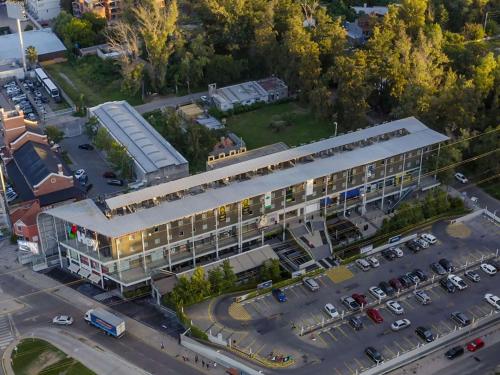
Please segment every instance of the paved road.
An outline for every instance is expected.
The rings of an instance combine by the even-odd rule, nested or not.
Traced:
[[[178,97],[171,97],[155,99],[151,102],[136,106],[135,105],[135,109],[141,114],[163,108],[164,107],[177,107],[175,106],[191,103],[200,99],[200,97],[207,94],[207,92],[200,92],[184,96]]]
[[[446,368],[439,371],[439,375],[454,375],[458,374],[465,375],[470,375],[481,374],[485,375],[494,373],[495,368],[500,365],[500,361],[498,357],[500,352],[500,341],[495,344],[487,347],[473,355],[469,355],[463,358],[456,363],[451,365]]]

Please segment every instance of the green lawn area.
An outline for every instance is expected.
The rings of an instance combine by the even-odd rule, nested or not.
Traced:
[[[498,178],[496,179],[486,183],[478,185],[484,190],[484,191],[493,197],[499,200],[500,200],[500,181]]]
[[[142,102],[139,96],[132,97],[125,95],[120,91],[121,85],[121,79],[118,66],[111,61],[104,61],[95,56],[89,56],[73,61],[69,61],[62,63],[48,65],[44,67],[57,83],[71,98],[78,105],[80,96],[83,93],[86,106],[94,106],[109,101],[122,100],[126,100],[132,105],[142,104]]]
[[[282,141],[290,146],[294,146],[332,136],[334,133],[334,127],[332,123],[327,121],[315,118],[310,112],[308,108],[302,106],[295,102],[268,105],[253,111],[233,116],[227,119],[226,127],[238,135],[243,138],[248,148],[251,149]],[[289,126],[283,126],[277,131],[270,126],[271,123],[278,121],[288,122]]]
[[[70,357],[46,341],[38,339],[24,339],[17,346],[18,350],[12,354],[12,364],[15,375],[58,375],[62,374],[67,375],[95,375],[95,373],[88,369],[79,362]]]

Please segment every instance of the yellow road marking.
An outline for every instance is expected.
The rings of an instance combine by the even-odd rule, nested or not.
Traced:
[[[338,340],[334,334],[333,336],[333,332],[332,334],[331,330],[325,332],[330,335],[335,341],[339,341]]]
[[[348,370],[349,370],[351,374],[355,374],[356,372],[345,362],[344,361],[345,368],[346,366]]]
[[[346,338],[350,338],[341,327],[342,326],[338,326],[337,328]]]
[[[324,281],[323,282],[323,278],[319,278],[315,280],[319,281],[324,287],[328,287],[327,283]]]
[[[315,323],[321,323],[322,321],[323,320],[316,318],[318,317],[313,314],[311,312],[310,315]]]

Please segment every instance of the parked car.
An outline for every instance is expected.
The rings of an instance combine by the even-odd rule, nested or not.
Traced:
[[[367,271],[371,268],[369,263],[364,259],[357,259],[355,262],[356,264],[361,270],[366,272]]]
[[[91,146],[93,145],[86,143],[88,144],[82,144],[78,145],[79,150],[80,149],[87,150],[94,150],[94,146]]]
[[[392,249],[383,249],[381,253],[384,258],[390,261],[394,260],[397,257],[395,253]]]
[[[480,349],[485,346],[485,345],[484,341],[480,338],[477,338],[467,344],[466,346],[468,351],[473,352],[474,352]]]
[[[478,273],[472,270],[468,270],[464,272],[465,277],[466,277],[470,280],[477,283],[478,282],[480,281],[480,277]]]
[[[452,360],[464,354],[464,348],[460,346],[456,346],[446,351],[445,356],[450,360]]]
[[[400,258],[404,256],[404,254],[403,250],[399,247],[391,247],[390,249],[393,251],[396,256],[396,257]]]
[[[349,319],[349,324],[357,331],[363,328],[363,323],[361,317],[355,316],[354,316]]]
[[[336,318],[339,317],[339,313],[336,308],[335,308],[333,304],[329,303],[327,303],[324,307],[324,309],[328,315],[332,318]]]
[[[495,308],[500,310],[500,297],[497,296],[491,293],[487,293],[484,297],[487,302]]]
[[[456,269],[455,268],[451,262],[445,258],[441,258],[438,263],[447,271],[445,272],[452,272]]]
[[[122,186],[124,185],[124,181],[121,179],[111,179],[107,181],[108,186],[109,185],[118,186]]]
[[[376,286],[373,286],[369,288],[369,292],[377,299],[387,298],[385,297],[387,297],[386,293]]]
[[[467,285],[462,278],[456,275],[452,274],[451,273],[448,277],[448,278],[458,289],[459,290],[465,290],[467,287]]]
[[[428,243],[432,245],[436,243],[437,243],[437,238],[433,235],[429,233],[425,233],[421,235],[421,238],[427,242]]]
[[[429,296],[426,292],[422,290],[419,290],[414,292],[414,295],[417,301],[421,303],[423,305],[427,305],[431,303],[432,302],[430,297]]]
[[[347,307],[350,311],[356,311],[360,309],[362,307],[350,296],[346,296],[341,298],[342,304]]]
[[[461,173],[457,172],[454,176],[456,180],[462,183],[463,184],[464,184],[468,183],[468,179]]]
[[[109,178],[114,179],[118,176],[113,172],[111,171],[107,171],[103,173],[103,177],[105,178]]]
[[[383,361],[383,358],[380,352],[373,347],[367,347],[366,349],[365,347],[365,352],[370,359],[377,364]]]
[[[407,247],[415,253],[421,250],[421,247],[419,243],[415,240],[411,240],[406,243]]]
[[[80,179],[84,177],[85,175],[86,177],[86,171],[83,169],[79,169],[75,171],[74,176],[78,179]]]
[[[413,285],[413,283],[411,279],[408,276],[404,275],[403,275],[398,278],[399,282],[400,281],[403,286],[403,288],[408,288]]]
[[[276,298],[278,302],[283,303],[287,301],[287,299],[286,295],[283,290],[279,288],[276,288],[272,290],[272,295]]]
[[[417,268],[413,270],[412,274],[416,276],[420,279],[421,282],[428,280],[428,277],[426,273],[422,270],[418,268]]]
[[[352,293],[352,298],[360,305],[366,306],[367,303],[366,296],[362,294],[354,293],[353,295]]]
[[[389,300],[391,301],[387,301],[386,304],[387,308],[395,314],[398,315],[400,315],[404,313],[404,309],[398,302],[394,300]]]
[[[314,279],[310,278],[304,278],[303,280],[303,284],[311,291],[318,291],[319,289],[319,284]]]
[[[415,285],[420,282],[420,280],[418,276],[411,272],[408,272],[404,275],[407,276],[411,281],[412,285]]]
[[[440,281],[440,286],[449,293],[454,293],[456,290],[456,288],[454,284],[447,278],[442,278]]]
[[[491,276],[494,276],[497,272],[496,268],[492,265],[488,263],[482,263],[480,266],[481,269],[487,274]]]
[[[458,323],[459,324],[463,327],[467,326],[471,324],[471,321],[469,317],[467,317],[467,315],[462,312],[458,311],[456,311],[451,313],[451,319]]]
[[[6,192],[6,194],[5,194],[7,202],[9,203],[17,199],[18,198],[18,194],[15,192]]]
[[[399,279],[397,278],[393,278],[389,280],[389,284],[396,290],[401,290],[403,289],[403,285]]]
[[[421,326],[418,326],[415,331],[417,335],[425,341],[427,342],[431,342],[434,341],[434,336],[432,332],[429,328]]]
[[[370,265],[374,268],[380,267],[379,266],[380,264],[377,258],[373,256],[371,257],[370,257],[366,259]]]
[[[396,290],[388,283],[384,281],[383,281],[379,283],[380,290],[381,289],[387,294],[385,295],[391,296],[395,294],[396,292]]]
[[[391,324],[391,329],[394,331],[399,331],[410,326],[411,324],[410,320],[408,319],[400,319]]]
[[[439,275],[443,275],[446,274],[446,270],[440,263],[436,262],[435,262],[431,264],[430,267],[433,271]]]
[[[416,239],[416,241],[420,246],[421,248],[425,249],[429,248],[430,244],[422,238],[418,238],[420,239]]]
[[[370,308],[366,310],[367,315],[376,323],[379,324],[383,322],[383,318],[379,311],[377,309],[373,308]]]
[[[72,317],[67,315],[57,315],[59,316],[55,316],[52,321],[53,324],[62,325],[69,325],[73,324],[74,321]]]

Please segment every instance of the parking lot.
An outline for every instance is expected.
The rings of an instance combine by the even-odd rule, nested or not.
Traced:
[[[214,312],[218,321],[225,325],[220,332],[233,338],[233,344],[246,353],[257,353],[265,357],[271,352],[275,353],[292,354],[300,365],[313,362],[327,367],[336,374],[353,374],[374,365],[364,353],[366,346],[374,346],[386,360],[412,349],[424,342],[414,333],[417,326],[429,327],[435,336],[441,336],[455,329],[456,323],[450,319],[450,314],[456,310],[466,314],[472,321],[490,313],[493,307],[484,301],[484,293],[500,294],[499,276],[490,277],[480,269],[481,282],[475,283],[465,278],[469,288],[449,294],[437,282],[440,277],[435,276],[436,283],[426,289],[433,302],[425,306],[416,301],[412,291],[399,297],[390,298],[398,300],[404,309],[404,314],[397,316],[387,309],[384,299],[379,310],[384,322],[376,325],[363,311],[356,314],[362,318],[364,328],[356,332],[348,323],[338,320],[336,324],[328,326],[329,317],[324,310],[325,303],[332,303],[341,314],[345,309],[340,301],[340,297],[358,293],[365,294],[369,303],[375,301],[368,291],[370,287],[418,268],[422,269],[431,278],[433,274],[429,264],[445,257],[457,267],[472,263],[496,253],[500,228],[483,217],[479,217],[461,226],[459,231],[443,222],[439,222],[429,229],[438,239],[438,243],[415,254],[403,247],[405,255],[391,262],[378,256],[380,267],[364,272],[354,266],[349,267],[352,277],[344,281],[335,283],[329,275],[323,275],[317,279],[320,289],[313,293],[300,283],[284,290],[288,300],[281,304],[271,294],[230,307],[229,315],[234,319],[222,318],[221,306],[214,306]],[[403,318],[410,319],[411,326],[398,332],[393,332],[390,327],[393,322]],[[312,334],[299,335],[312,325],[321,328]],[[290,372],[305,373],[307,368],[295,368]],[[464,272],[455,272],[460,276]]]
[[[122,190],[127,186],[113,186],[108,184],[108,179],[102,177],[104,173],[112,170],[110,166],[98,152],[97,150],[89,150],[81,149],[77,146],[84,144],[89,144],[90,142],[87,136],[83,134],[79,136],[63,139],[60,144],[63,150],[66,151],[69,158],[72,162],[70,168],[74,171],[81,169],[84,169],[88,177],[86,186],[92,184],[92,188],[88,192],[88,197],[94,197],[101,195],[113,194]]]

